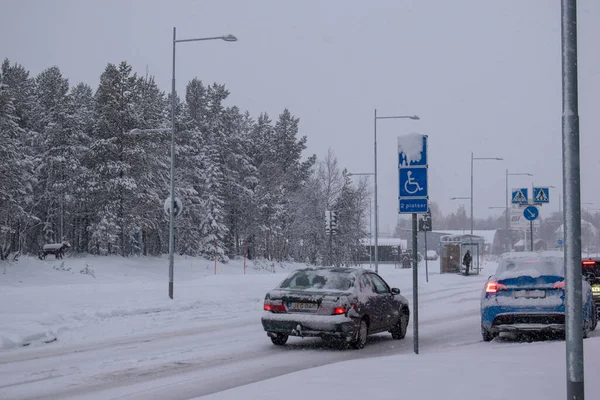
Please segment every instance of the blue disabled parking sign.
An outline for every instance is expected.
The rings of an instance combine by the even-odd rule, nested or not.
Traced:
[[[427,137],[428,136],[414,133],[409,135],[398,137],[398,156],[399,184],[398,197],[399,203],[398,212],[401,214],[417,214],[429,212],[428,181]]]
[[[428,196],[427,177],[427,168],[409,168],[400,168],[399,173],[400,182],[399,189],[400,189],[399,193],[400,197],[424,197]]]

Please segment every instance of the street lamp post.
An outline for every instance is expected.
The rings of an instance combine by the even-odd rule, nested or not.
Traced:
[[[508,176],[534,176],[530,173],[509,173],[507,168],[505,175],[505,202],[506,200],[505,211],[506,214],[505,219],[505,230],[506,228],[505,238],[506,252],[510,251],[511,244],[509,244],[511,241],[509,235],[510,226],[509,203]]]
[[[221,40],[229,42],[234,42],[238,40],[235,36],[230,34],[216,37],[193,38],[189,39],[176,39],[176,28],[173,26],[173,42],[172,65],[172,82],[171,117],[172,121],[171,132],[171,154],[170,177],[170,196],[171,202],[169,216],[169,297],[173,299],[174,262],[174,234],[175,202],[175,182],[174,178],[175,168],[175,140],[176,128],[175,124],[176,94],[176,44],[184,42],[204,41],[213,40]]]
[[[470,200],[473,198],[471,197],[464,196],[462,197],[451,197],[450,200]],[[463,234],[464,232],[465,228],[464,230],[463,228]]]
[[[471,171],[470,175],[471,184],[470,207],[470,231],[471,239],[472,241],[473,231],[474,222],[473,211],[473,171],[474,161],[477,160],[499,160],[497,161],[503,160],[503,158],[497,157],[474,157],[474,155],[472,151],[471,153]]]
[[[406,119],[419,120],[419,117],[415,115],[411,116],[377,116],[377,108],[374,111],[374,191],[375,213],[375,272],[378,273],[378,207],[378,197],[377,174],[377,120],[382,119]]]
[[[372,222],[371,217],[372,203],[370,200],[369,215],[369,246],[372,246],[371,239],[372,241]],[[358,176],[373,176],[376,174],[372,173],[349,173],[349,172],[344,175],[348,177],[349,177],[357,175]],[[371,250],[369,248],[369,259],[370,263],[369,268],[371,268],[372,262]]]

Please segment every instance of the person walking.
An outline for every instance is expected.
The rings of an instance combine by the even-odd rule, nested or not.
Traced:
[[[468,249],[463,258],[463,264],[465,267],[465,275],[468,276],[469,274],[469,269],[472,261],[472,257],[469,250]]]

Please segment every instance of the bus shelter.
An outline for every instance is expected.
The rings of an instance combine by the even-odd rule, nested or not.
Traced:
[[[480,273],[485,241],[484,237],[467,234],[457,234],[455,235],[445,235],[440,238],[441,255],[440,262],[440,273],[463,273],[466,267],[462,265],[462,260],[468,249],[470,251],[472,258],[470,273],[478,274]]]

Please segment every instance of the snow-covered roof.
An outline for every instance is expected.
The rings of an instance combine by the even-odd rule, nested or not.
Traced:
[[[474,230],[473,233],[474,236],[479,236],[484,238],[484,242],[488,244],[492,244],[495,236],[496,230]],[[452,235],[461,235],[470,234],[470,230],[466,231],[462,230],[443,230],[437,231],[437,230],[433,233]]]
[[[384,238],[378,237],[378,246],[400,246],[405,249],[407,246],[407,240],[398,238]],[[361,243],[366,246],[370,245],[374,246],[375,242],[375,238],[366,238],[361,240]]]
[[[599,231],[592,223],[586,220],[582,219],[581,220],[581,225],[582,229],[586,228],[590,229],[591,233],[596,236],[598,235]],[[554,233],[560,235],[564,232],[564,228],[562,224],[554,231]]]

